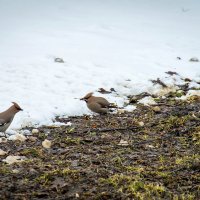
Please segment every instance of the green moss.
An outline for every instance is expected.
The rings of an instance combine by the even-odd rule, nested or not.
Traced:
[[[99,179],[100,183],[111,185],[121,193],[127,193],[131,195],[131,197],[141,200],[149,199],[149,198],[153,196],[158,199],[159,199],[165,196],[169,196],[171,194],[167,194],[166,189],[163,185],[156,183],[142,181],[140,177],[136,176],[129,176],[121,174],[116,174],[106,179]]]
[[[66,133],[69,134],[74,133],[75,132],[75,128],[73,127],[69,127],[71,128],[66,129]]]
[[[29,149],[24,149],[19,153],[24,156],[30,156],[28,155],[35,157],[43,157],[44,154],[42,149],[36,148],[27,148]]]
[[[136,166],[127,166],[124,168],[128,171],[130,171],[135,172],[140,174],[140,173],[144,172],[145,168],[144,170],[144,167]]]
[[[68,137],[65,139],[65,143],[69,145],[76,145],[80,144],[81,139],[80,138],[76,138]]]
[[[57,176],[64,177],[69,176],[74,179],[77,179],[79,175],[79,171],[77,170],[72,170],[68,168],[63,168],[65,169],[58,169],[51,171],[46,172],[41,175],[35,179],[38,182],[44,185],[47,185],[55,179],[55,177],[59,177]]]
[[[7,168],[7,165],[4,165],[0,167],[0,174],[4,175],[2,174],[9,174],[13,172],[11,170]]]
[[[195,162],[199,162],[200,160],[200,154],[194,154],[190,156],[186,155],[188,156],[178,157],[177,157],[175,161],[176,165],[189,165],[191,163]]]
[[[161,119],[159,122],[157,126],[158,130],[163,130],[168,131],[174,128],[177,128],[181,126],[184,126],[186,122],[192,119],[193,119],[193,117],[189,115],[186,115],[181,117],[170,115],[172,116],[167,117],[169,118]]]

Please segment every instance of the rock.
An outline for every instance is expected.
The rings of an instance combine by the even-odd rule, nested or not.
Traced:
[[[75,195],[76,198],[79,198],[80,196],[77,192]]]
[[[6,143],[7,142],[7,138],[3,137],[1,138],[0,139],[0,143]]]
[[[73,160],[71,163],[72,168],[73,167],[77,167],[78,165],[78,160]]]
[[[38,171],[34,170],[36,169],[31,168],[29,171],[30,174],[33,175],[38,174]]]
[[[152,107],[152,110],[158,113],[159,111],[160,113],[161,109],[159,106],[156,106]]]
[[[32,129],[32,134],[36,134],[40,132],[39,131],[38,129]]]
[[[17,169],[13,169],[12,172],[16,174],[20,172],[21,171]]]
[[[42,145],[43,147],[48,149],[49,147],[50,149],[52,144],[50,143],[52,142],[46,139],[42,142]]]
[[[140,121],[142,122],[138,122],[139,127],[140,126],[144,126],[144,122]]]
[[[7,154],[7,152],[1,149],[0,150],[0,156],[3,156]]]
[[[199,62],[199,59],[197,57],[193,57],[188,61],[193,62]]]
[[[33,142],[36,142],[37,141],[37,137],[31,136],[29,136],[28,139]]]
[[[118,114],[122,114],[126,112],[125,111],[124,109],[118,109],[117,112]]]
[[[2,161],[7,163],[8,164],[12,164],[17,162],[21,162],[27,158],[24,156],[13,156],[9,155],[11,156],[7,156],[5,160],[4,158]]]
[[[28,130],[23,130],[21,133],[26,136],[29,136],[33,134]]]
[[[18,140],[22,142],[23,142],[27,139],[24,135],[17,133],[19,134],[9,136],[8,140],[10,140],[14,141]]]
[[[146,148],[155,148],[155,146],[147,144],[146,146],[145,144]]]
[[[58,58],[58,57],[54,59],[54,61],[60,63],[64,63],[64,60],[62,58]]]
[[[119,143],[118,142],[118,146],[128,146],[129,145],[128,142],[122,139],[121,139]]]

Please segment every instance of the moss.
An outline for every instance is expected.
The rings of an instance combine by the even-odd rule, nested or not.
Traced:
[[[66,129],[66,133],[69,134],[74,133],[75,132],[75,128],[73,127],[69,127],[71,128]]]
[[[172,116],[166,117],[168,118],[162,119],[160,120],[157,126],[158,130],[163,130],[168,131],[174,128],[181,127],[179,126],[184,126],[186,122],[192,119],[193,119],[193,117],[189,115],[181,116],[182,117],[176,116],[170,115]]]
[[[44,155],[44,153],[42,149],[36,148],[27,148],[29,149],[24,149],[19,153],[24,156],[29,156],[29,155],[33,157],[43,157]]]
[[[193,133],[192,138],[192,140],[195,146],[200,147],[200,131]]]
[[[79,177],[79,171],[77,170],[72,170],[68,168],[63,168],[65,169],[58,169],[51,171],[46,172],[41,175],[35,179],[35,181],[40,183],[44,185],[47,185],[51,183],[55,178],[59,176],[62,177],[70,176],[71,178],[76,179]]]
[[[12,173],[12,171],[6,166],[8,165],[4,165],[0,166],[0,174],[4,175]]]
[[[127,166],[124,168],[128,171],[130,171],[135,172],[140,174],[140,173],[144,172],[145,168],[144,167],[136,166]]]
[[[65,143],[69,145],[79,145],[81,140],[80,138],[76,138],[68,137],[65,139]]]
[[[176,158],[175,162],[177,166],[178,165],[188,165],[194,162],[199,162],[200,160],[200,154],[194,154],[191,156],[187,156],[189,155],[185,156]]]
[[[156,197],[157,199],[161,198],[165,196],[169,196],[171,194],[167,194],[166,189],[163,185],[157,183],[149,182],[145,182],[140,179],[140,177],[136,176],[129,176],[121,174],[116,174],[106,179],[99,179],[100,183],[111,185],[121,193],[129,193],[131,197],[141,200],[150,198],[152,196]]]

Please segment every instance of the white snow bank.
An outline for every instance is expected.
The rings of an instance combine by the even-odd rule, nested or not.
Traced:
[[[10,101],[16,101],[25,111],[18,113],[9,130],[36,124],[49,124],[56,115],[80,115],[89,113],[85,103],[77,99],[88,93],[102,87],[106,89],[115,88],[118,94],[103,95],[111,101],[122,105],[124,100],[123,94],[136,94],[143,91],[152,91],[152,87],[148,79],[163,78],[168,75],[163,73],[170,70],[177,72],[184,76],[199,80],[200,72],[200,62],[189,62],[190,57],[196,57],[200,59],[200,28],[199,24],[200,18],[200,0],[170,0],[166,1],[148,0],[83,0],[57,0],[33,0],[0,0],[0,22],[1,26],[0,33],[0,107],[2,111],[11,105]],[[56,57],[62,58],[66,63],[54,63]],[[181,56],[181,60],[176,58]]]

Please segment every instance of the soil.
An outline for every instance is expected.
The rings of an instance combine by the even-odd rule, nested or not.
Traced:
[[[0,199],[20,199],[24,200],[33,199],[105,199],[142,199],[146,200],[151,199],[166,199],[181,200],[200,199],[200,98],[195,95],[186,100],[188,101],[176,100],[175,95],[170,95],[166,98],[156,98],[157,106],[145,106],[137,103],[137,109],[132,112],[119,112],[115,114],[74,117],[65,118],[57,117],[56,120],[63,123],[71,122],[72,126],[43,126],[38,128],[39,131],[28,137],[26,141],[22,142],[18,141],[9,141],[5,143],[0,143],[0,149],[7,151],[9,155],[14,155],[25,156],[27,160],[9,165],[4,162],[0,162],[0,195]],[[50,140],[52,144],[51,148],[47,149],[42,146],[42,142],[46,139]],[[0,161],[6,158],[7,155],[0,157]]]

